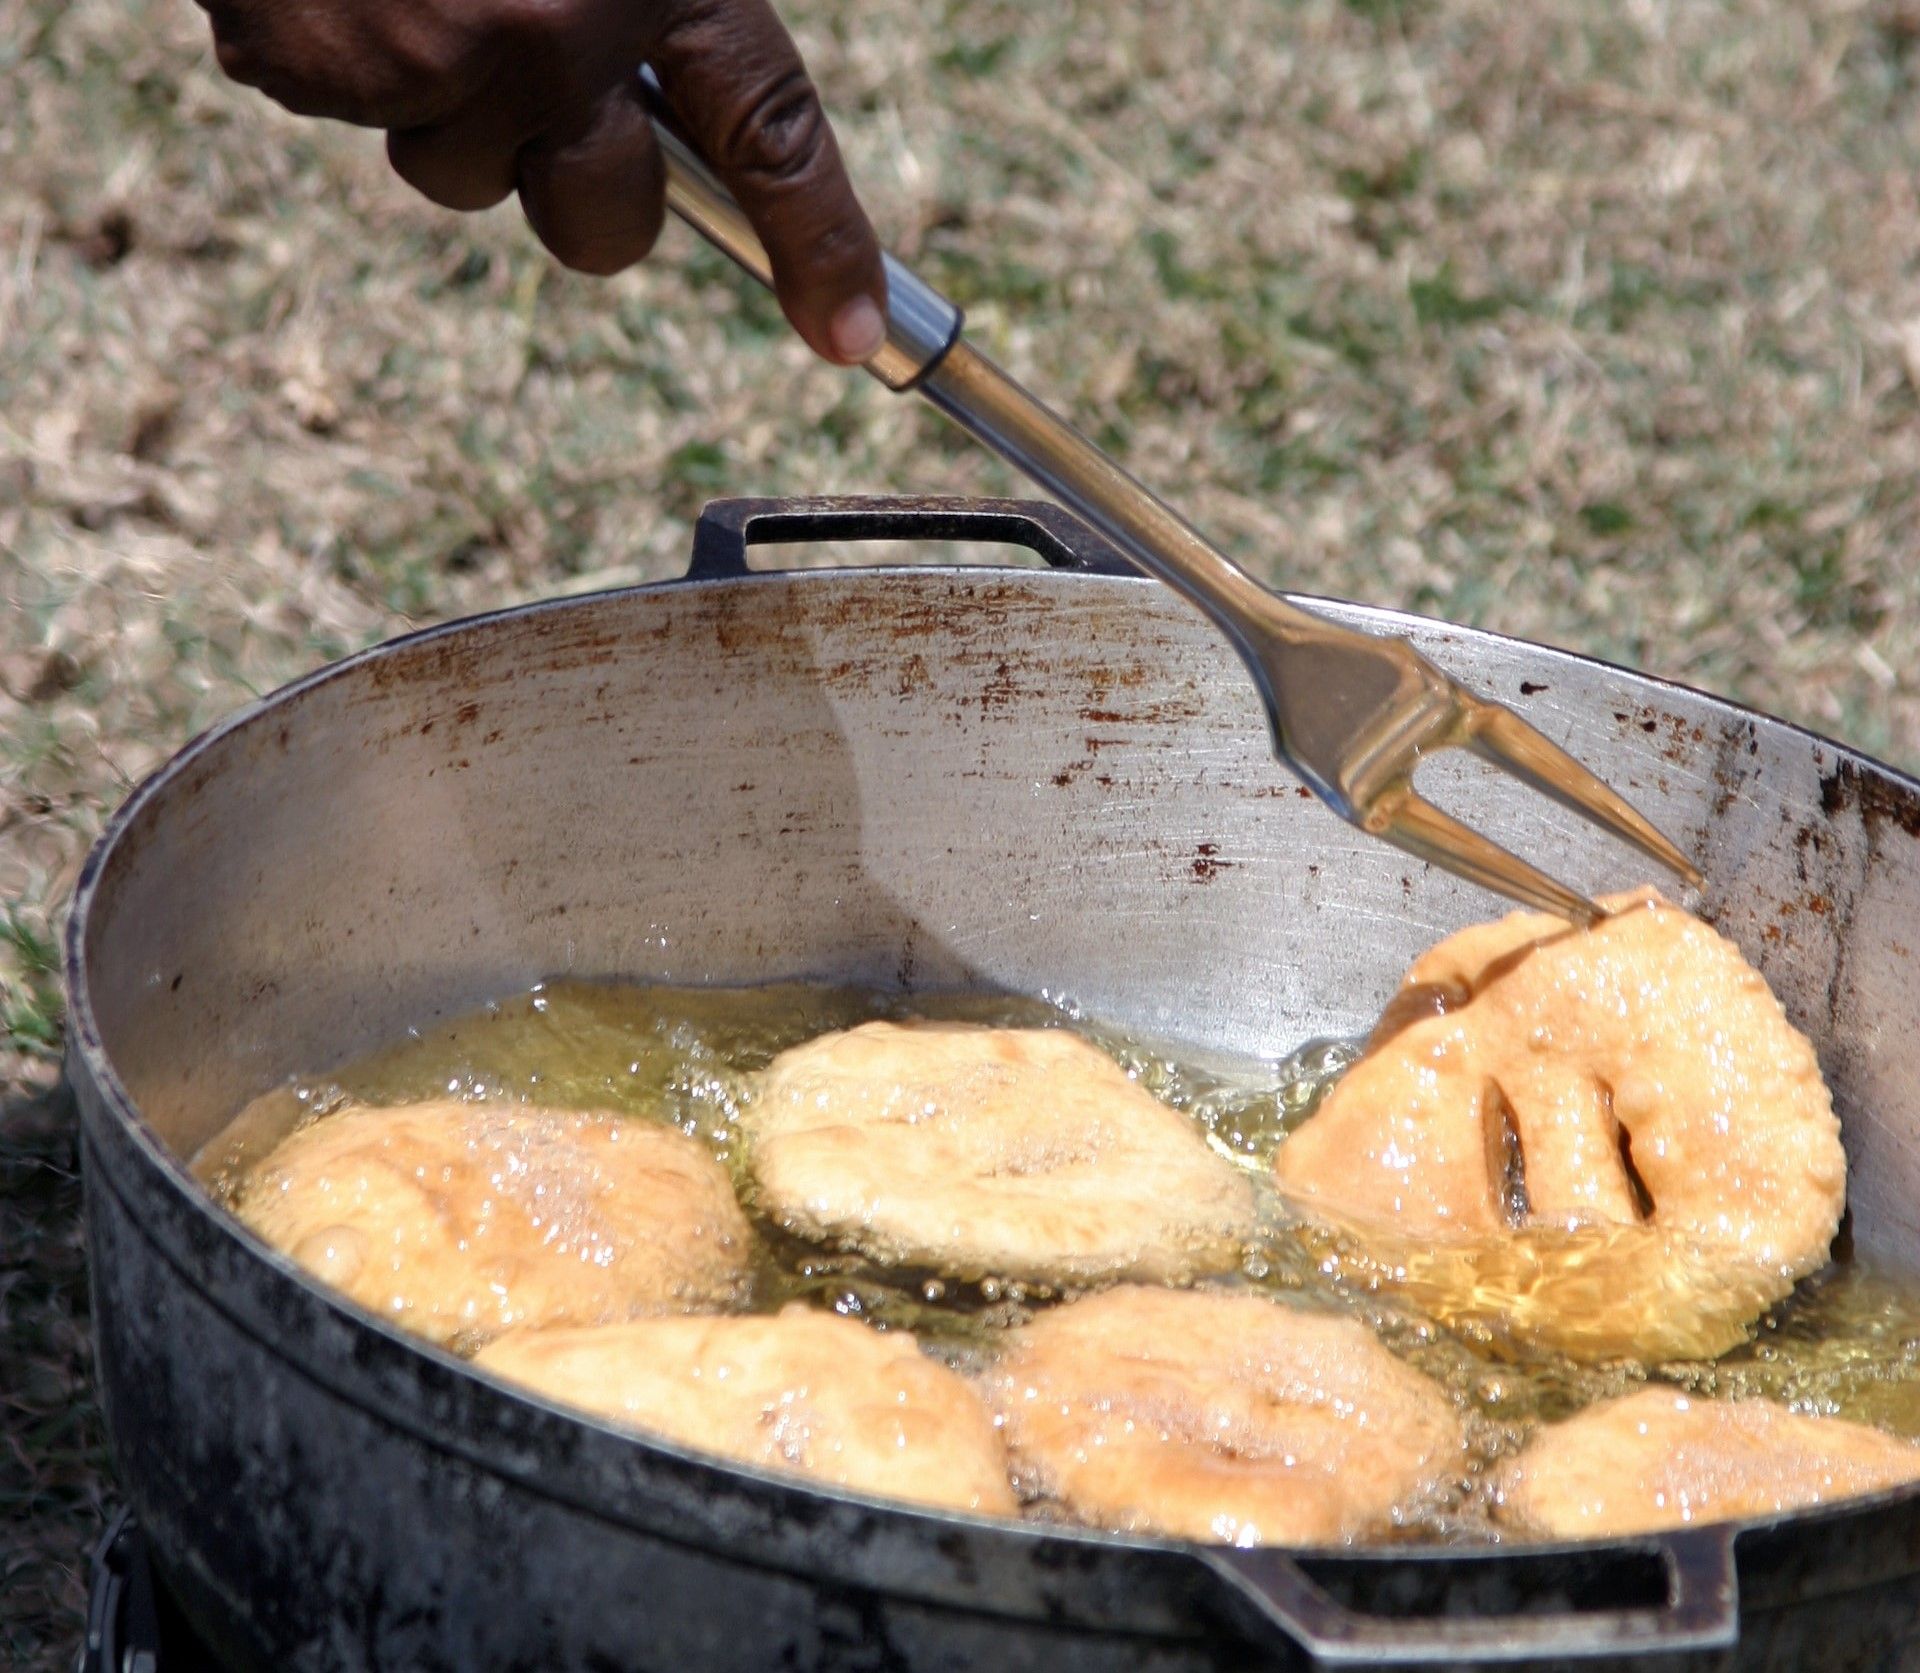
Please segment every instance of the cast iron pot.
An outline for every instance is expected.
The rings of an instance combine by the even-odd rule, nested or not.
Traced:
[[[1363,1030],[1414,953],[1499,903],[1349,831],[1272,762],[1262,713],[1230,649],[1200,617],[1047,508],[1006,503],[724,502],[703,517],[686,581],[498,613],[405,638],[316,673],[202,736],[131,796],[87,864],[67,945],[101,1390],[119,1475],[180,1606],[233,1666],[265,1669],[1122,1668],[1475,1665],[1844,1668],[1902,1665],[1920,1637],[1920,1492],[1901,1491],[1824,1512],[1604,1544],[1511,1550],[1235,1551],[932,1514],[809,1487],[633,1438],[506,1389],[333,1296],[213,1207],[184,1161],[250,1097],[427,1022],[556,975],[713,984],[808,977],[906,990],[981,989],[1069,997],[1101,1020],[1210,1051],[1278,1055],[1307,1037]],[[1325,605],[1345,621],[1409,634],[1438,664],[1519,710],[1625,790],[1705,865],[1705,911],[1755,959],[1818,1048],[1845,1122],[1855,1251],[1889,1264],[1920,1265],[1920,1043],[1911,948],[1920,941],[1920,787],[1845,749],[1708,697],[1556,651],[1365,608]],[[1643,880],[1625,852],[1465,762],[1427,788],[1593,891]],[[748,572],[750,543],[824,536],[1003,540],[1058,567]]]

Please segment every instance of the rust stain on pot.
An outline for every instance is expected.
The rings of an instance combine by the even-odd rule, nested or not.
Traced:
[[[1803,824],[1792,834],[1793,862],[1797,880],[1803,884],[1810,884],[1812,877],[1809,853],[1816,857],[1824,857],[1827,851],[1827,840],[1820,827],[1812,824]]]
[[[1211,842],[1202,842],[1196,845],[1195,856],[1189,869],[1196,880],[1203,883],[1211,883],[1220,872],[1233,868],[1237,862],[1219,859],[1219,844]]]
[[[894,688],[895,696],[908,697],[919,691],[931,688],[934,682],[932,674],[925,658],[917,653],[910,655],[898,666]]]
[[[1003,658],[996,662],[993,672],[980,690],[978,700],[983,711],[1017,704],[1023,696],[1022,687],[1014,676],[1010,662]]]
[[[1832,818],[1849,809],[1857,809],[1869,838],[1877,837],[1882,826],[1892,825],[1911,838],[1920,838],[1920,798],[1907,790],[1862,773],[1857,763],[1844,759],[1820,781],[1822,811]]]
[[[1111,704],[1115,695],[1115,688],[1126,690],[1146,685],[1149,676],[1145,665],[1133,664],[1116,667],[1103,666],[1086,671],[1085,678],[1094,702],[1100,704]]]
[[[1081,708],[1077,713],[1084,722],[1094,725],[1116,725],[1140,727],[1173,727],[1201,718],[1205,712],[1203,703],[1196,695],[1150,703],[1127,709],[1117,709],[1096,703]]]
[[[1749,722],[1744,735],[1731,731],[1722,732],[1714,751],[1709,773],[1715,792],[1708,810],[1709,823],[1722,819],[1746,791],[1747,777],[1745,757],[1757,752],[1757,732]]]
[[[1673,764],[1685,764],[1691,761],[1699,746],[1705,742],[1707,734],[1705,725],[1688,721],[1685,717],[1652,707],[1642,707],[1632,722],[1642,733],[1657,737],[1665,733],[1658,749],[1663,760]],[[1625,724],[1629,717],[1616,711],[1615,718]]]

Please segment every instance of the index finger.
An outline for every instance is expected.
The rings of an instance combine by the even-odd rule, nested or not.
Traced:
[[[649,54],[666,99],[695,146],[734,195],[767,250],[779,299],[791,324],[818,354],[841,363],[858,363],[877,351],[884,337],[886,286],[879,244],[849,181],[822,105],[791,38],[765,0],[691,0],[675,10]]]

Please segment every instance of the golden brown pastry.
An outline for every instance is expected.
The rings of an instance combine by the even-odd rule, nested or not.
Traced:
[[[744,1115],[761,1205],[804,1236],[853,1245],[884,1261],[931,1265],[955,1275],[1068,1280],[1124,1275],[1170,1280],[1233,1265],[1253,1219],[1252,1184],[1231,1162],[1213,1152],[1191,1120],[1151,1096],[1095,1046],[1063,1030],[987,1028],[961,1024],[873,1022],[811,1041],[776,1058]]]
[[[1127,1286],[1050,1310],[1017,1333],[987,1384],[1020,1479],[1096,1526],[1234,1544],[1343,1542],[1378,1531],[1424,1492],[1465,1468],[1462,1424],[1441,1387],[1392,1356],[1360,1322],[1250,1296]]]
[[[705,1148],[675,1129],[612,1116],[442,1100],[394,1107],[353,1107],[322,1119],[284,1140],[248,1179],[236,1206],[242,1221],[317,1276],[384,1318],[435,1341],[476,1340],[516,1326],[600,1321],[721,1304],[734,1297],[745,1275],[749,1232],[724,1170]]]
[[[1691,1397],[1669,1387],[1654,1387],[1588,1408],[1568,1421],[1543,1428],[1501,1474],[1496,1492],[1499,1518],[1516,1529],[1551,1538],[1605,1538],[1686,1524],[1768,1516],[1920,1479],[1920,1447],[1859,1423],[1800,1414],[1761,1399],[1722,1402]]]
[[[1011,1515],[1015,1509],[1000,1441],[983,1402],[959,1376],[923,1356],[906,1331],[880,1331],[796,1304],[774,1317],[678,1317],[589,1328],[514,1332],[480,1350],[475,1366],[561,1402],[678,1443],[759,1467],[795,1473],[871,1495],[960,1510]]]
[[[1537,1337],[1585,1353],[1713,1353],[1731,1345],[1747,1322],[1825,1260],[1844,1203],[1845,1157],[1813,1049],[1736,947],[1700,921],[1648,891],[1603,902],[1613,914],[1588,931],[1533,913],[1462,931],[1415,962],[1403,988],[1452,994],[1453,1008],[1413,1021],[1367,1052],[1277,1154],[1276,1180],[1303,1214],[1381,1243],[1389,1260],[1443,1266],[1463,1244],[1487,1253],[1467,1267],[1488,1281],[1510,1266],[1516,1284],[1551,1285],[1557,1246],[1577,1256],[1584,1296],[1610,1304],[1610,1322],[1597,1321],[1587,1305],[1534,1305],[1525,1323]],[[1551,1233],[1621,1227],[1609,1243]],[[1522,1260],[1504,1244],[1544,1231]]]

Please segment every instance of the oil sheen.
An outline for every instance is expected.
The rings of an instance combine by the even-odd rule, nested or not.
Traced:
[[[1458,1541],[1491,1537],[1483,1489],[1488,1466],[1514,1450],[1534,1427],[1654,1379],[1718,1397],[1767,1396],[1805,1412],[1853,1418],[1920,1441],[1920,1287],[1841,1254],[1762,1318],[1750,1338],[1712,1362],[1578,1364],[1554,1355],[1522,1354],[1421,1312],[1404,1291],[1287,1215],[1269,1190],[1273,1151],[1359,1053],[1357,1042],[1314,1042],[1277,1061],[1224,1064],[1103,1029],[1061,1007],[1014,997],[899,995],[800,985],[721,990],[552,982],[465,1016],[412,1030],[394,1044],[342,1069],[283,1087],[255,1101],[201,1152],[194,1169],[219,1200],[232,1204],[251,1170],[288,1134],[348,1106],[457,1098],[608,1112],[673,1126],[706,1144],[731,1173],[755,1232],[749,1310],[772,1311],[797,1298],[877,1325],[912,1328],[927,1349],[965,1373],[984,1367],[999,1335],[1062,1292],[1028,1281],[955,1282],[931,1271],[890,1268],[789,1237],[758,1212],[743,1156],[741,1113],[759,1071],[791,1045],[870,1019],[920,1017],[998,1026],[1070,1026],[1107,1050],[1159,1098],[1191,1114],[1216,1149],[1248,1170],[1261,1197],[1261,1224],[1232,1283],[1296,1296],[1361,1317],[1391,1349],[1446,1386],[1470,1417],[1471,1466],[1401,1537]]]

